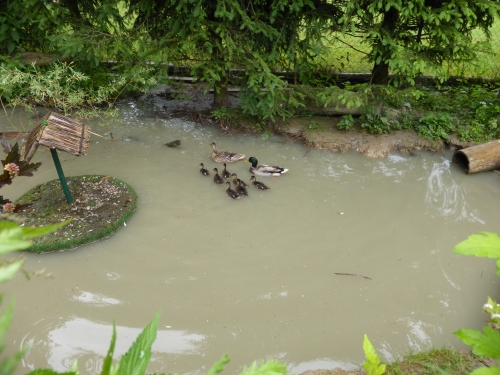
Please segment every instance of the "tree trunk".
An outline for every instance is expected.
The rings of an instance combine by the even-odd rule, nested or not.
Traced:
[[[480,172],[489,171],[500,167],[500,141],[495,140],[490,142],[456,151],[453,156],[452,161],[457,164],[458,164],[464,168],[467,174],[472,174]]]
[[[374,56],[375,61],[381,56],[381,61],[377,64],[375,62],[372,72],[371,84],[388,85],[389,67],[387,62],[391,57],[391,51],[387,49],[391,47],[387,44],[384,46],[380,40],[379,41],[376,48],[377,52]],[[382,34],[385,34],[385,37],[393,38],[395,31],[396,25],[399,15],[398,10],[392,7],[384,14],[384,18],[382,24]]]
[[[386,85],[388,84],[389,69],[389,65],[383,61],[382,60],[379,64],[375,64],[373,69],[372,72],[371,84]]]
[[[228,104],[229,102],[229,96],[227,84],[228,80],[227,79],[227,74],[228,73],[224,72],[224,76],[219,81],[215,82],[214,87],[214,100],[213,102],[214,106],[224,106]]]

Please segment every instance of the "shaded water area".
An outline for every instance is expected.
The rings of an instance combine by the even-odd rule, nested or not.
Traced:
[[[52,271],[53,278],[34,277],[29,282],[21,274],[3,286],[7,296],[16,293],[16,306],[8,346],[10,353],[29,343],[34,346],[17,371],[18,375],[36,367],[50,367],[63,372],[77,359],[82,374],[97,374],[108,347],[114,318],[117,326],[117,355],[122,355],[156,312],[162,313],[149,371],[201,375],[227,351],[232,359],[225,372],[233,375],[256,359],[278,359],[286,363],[294,375],[308,369],[340,367],[353,370],[363,363],[362,340],[365,333],[385,360],[392,360],[410,352],[441,346],[463,347],[452,333],[462,327],[480,328],[488,318],[480,311],[488,296],[500,298],[494,261],[454,255],[451,250],[458,242],[479,231],[499,232],[500,182],[495,172],[468,176],[450,161],[452,156],[423,153],[419,156],[394,154],[383,160],[368,159],[356,153],[341,154],[307,149],[274,135],[265,141],[261,135],[222,136],[219,130],[176,119],[149,118],[153,107],[140,102],[126,101],[120,104],[123,123],[104,127],[92,126],[92,130],[102,134],[112,131],[115,138],[124,141],[112,142],[93,136],[88,156],[79,158],[60,153],[65,175],[108,174],[132,184],[139,196],[139,208],[129,222],[112,237],[71,251],[27,256],[26,269]],[[259,177],[272,188],[267,193],[249,189],[250,196],[233,202],[212,180],[199,174],[200,161],[208,168],[223,167],[210,160],[212,140],[222,149],[238,152],[291,169],[279,178]],[[39,183],[58,178],[48,150],[41,147],[33,160],[44,162],[33,178],[19,178],[1,192],[13,200]],[[228,165],[228,170],[249,181],[248,162]],[[183,144],[174,150],[162,144],[180,138]],[[333,273],[352,273],[372,278],[367,279]],[[1,119],[4,130],[10,125]]]

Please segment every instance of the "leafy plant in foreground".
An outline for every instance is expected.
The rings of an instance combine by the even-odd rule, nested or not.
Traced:
[[[500,332],[490,327],[486,326],[482,328],[484,333],[477,330],[463,328],[453,334],[458,337],[466,344],[472,347],[472,352],[479,356],[500,359]],[[453,252],[457,254],[468,255],[474,255],[477,257],[497,258],[497,269],[496,273],[500,276],[500,237],[498,234],[489,232],[480,232],[480,234],[471,235],[467,240],[461,242],[454,248]],[[500,367],[480,368],[472,372],[473,375],[496,375],[500,374]],[[494,302],[488,296],[488,303]],[[492,308],[498,304],[491,304]]]
[[[373,346],[369,340],[365,333],[364,338],[363,347],[367,360],[362,363],[368,375],[381,375],[385,372],[386,368],[386,364],[381,364],[380,358],[376,352]]]

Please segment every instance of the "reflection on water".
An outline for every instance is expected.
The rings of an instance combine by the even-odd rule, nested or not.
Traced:
[[[449,163],[450,155],[435,155],[422,152],[420,156],[394,154],[383,160],[368,159],[356,153],[336,153],[307,149],[272,135],[267,141],[260,134],[222,136],[217,129],[179,120],[154,118],[149,105],[139,102],[121,103],[123,123],[91,128],[99,134],[113,133],[116,143],[93,137],[88,156],[79,158],[60,153],[65,175],[110,174],[131,184],[139,195],[139,208],[126,225],[110,238],[69,251],[42,255],[27,255],[26,268],[49,270],[55,278],[31,283],[19,277],[5,285],[6,295],[16,293],[16,309],[12,328],[9,332],[10,354],[30,341],[34,348],[15,374],[22,374],[33,367],[68,369],[77,358],[83,375],[96,375],[109,345],[113,319],[118,324],[117,359],[156,312],[161,311],[160,326],[149,371],[200,375],[229,350],[228,373],[237,373],[257,359],[279,359],[288,364],[294,374],[319,367],[352,369],[363,362],[362,339],[365,333],[386,361],[400,357],[412,349],[446,346],[462,347],[453,333],[460,327],[480,328],[486,318],[480,313],[487,296],[499,299],[494,263],[487,259],[472,259],[452,254],[454,245],[477,231],[498,231],[499,185],[495,174],[466,175]],[[249,197],[233,202],[221,187],[199,174],[200,161],[209,169],[220,166],[210,159],[212,141],[222,149],[256,156],[260,162],[286,166],[290,171],[279,178],[262,178],[272,189],[266,193],[249,189]],[[44,163],[32,178],[20,178],[2,189],[2,195],[14,199],[38,184],[58,177],[48,151],[41,147],[33,159]],[[230,170],[246,181],[250,178],[248,162],[231,164]],[[168,148],[162,145],[177,138],[183,141],[179,149]],[[366,275],[373,280],[337,275],[333,273]]]
[[[117,305],[123,302],[119,300],[114,298],[104,296],[104,295],[88,292],[83,291],[78,293],[73,296],[73,300],[78,301],[83,303],[87,303],[102,307],[109,305]]]
[[[432,162],[432,167],[427,180],[427,191],[425,201],[429,208],[431,216],[438,215],[453,220],[465,220],[473,222],[486,223],[477,216],[474,211],[470,209],[466,197],[466,190],[458,185],[455,179],[452,177],[450,169],[450,161],[444,158],[441,163]]]
[[[70,369],[74,361],[78,360],[79,366],[84,368],[90,373],[98,373],[102,364],[102,355],[108,350],[112,334],[112,325],[99,323],[82,318],[74,317],[67,321],[55,321],[47,324],[43,333],[34,334],[30,332],[25,335],[20,346],[29,344],[33,347],[30,352],[23,360],[23,365],[31,369],[36,366],[29,359],[42,353],[47,357],[47,361],[50,367],[58,371],[65,371]],[[200,347],[205,340],[204,335],[175,330],[165,330],[159,329],[152,349],[155,354],[162,353],[180,355],[196,355],[200,353]],[[137,328],[116,326],[117,338],[115,349],[115,358],[119,358],[126,353],[132,343],[143,329]]]

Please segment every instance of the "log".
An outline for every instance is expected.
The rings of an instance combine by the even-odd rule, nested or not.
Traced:
[[[452,159],[453,163],[458,164],[464,168],[467,174],[471,174],[488,171],[498,168],[500,168],[500,140],[495,140],[482,144],[455,151]]]

